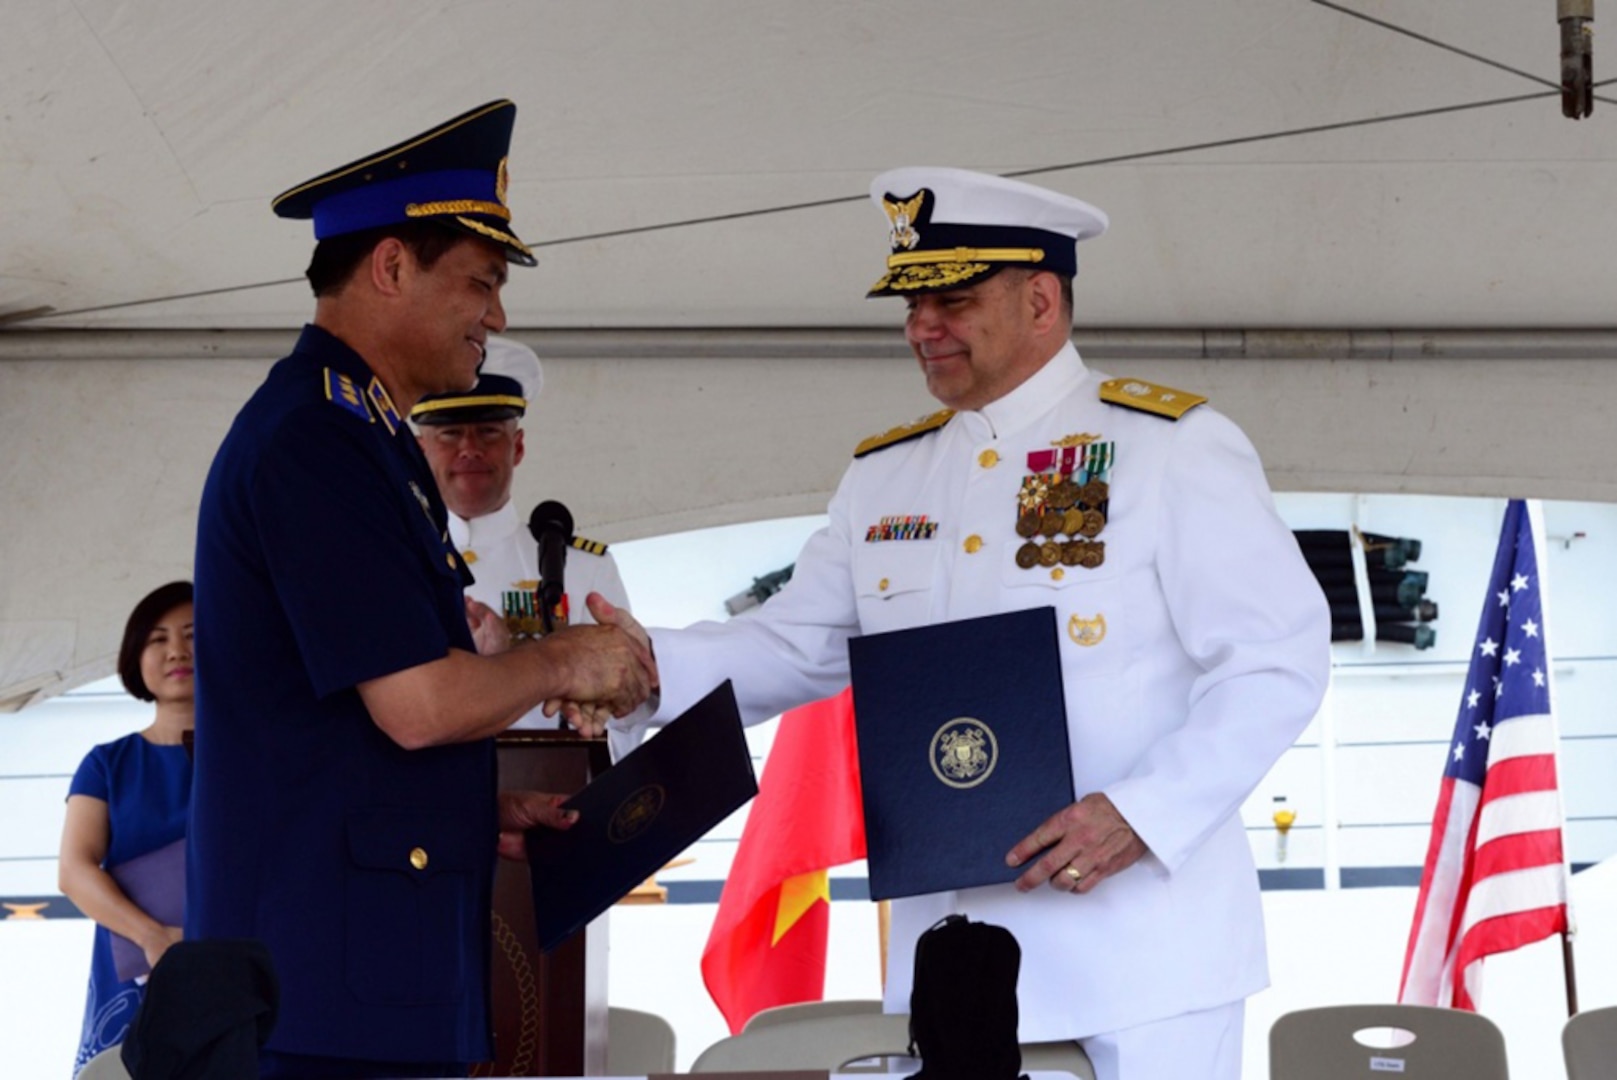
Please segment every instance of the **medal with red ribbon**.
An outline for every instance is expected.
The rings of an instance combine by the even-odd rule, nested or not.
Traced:
[[[1109,509],[1109,473],[1115,457],[1115,444],[1090,435],[1071,435],[1055,441],[1051,447],[1028,452],[1027,470],[1018,493],[1017,534],[1026,541],[1016,552],[1016,563],[1024,569],[1066,566],[1098,567],[1104,563],[1105,542],[1096,539],[1105,526]]]

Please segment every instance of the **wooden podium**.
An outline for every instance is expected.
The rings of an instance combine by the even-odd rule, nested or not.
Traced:
[[[546,955],[539,951],[534,926],[528,865],[501,859],[495,875],[491,966],[495,1061],[477,1064],[470,1074],[475,1077],[594,1076],[604,1075],[607,1034],[607,943],[604,923],[587,927]],[[573,794],[611,765],[606,739],[587,739],[563,730],[515,730],[496,736],[499,789]]]

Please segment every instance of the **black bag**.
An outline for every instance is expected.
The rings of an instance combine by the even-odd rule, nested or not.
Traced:
[[[1003,927],[968,920],[962,915],[950,915],[921,934],[916,947],[909,1022],[910,1054],[922,1060],[922,1067],[910,1080],[1018,1080],[1021,1070],[1016,991],[1021,951],[1013,935]]]
[[[258,1051],[272,1032],[278,1011],[279,986],[268,950],[259,941],[218,939],[176,942],[168,948],[152,970],[144,997],[121,1046],[120,1059],[133,1080],[255,1080],[259,1075]]]

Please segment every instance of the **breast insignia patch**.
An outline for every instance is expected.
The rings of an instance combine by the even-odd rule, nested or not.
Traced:
[[[607,553],[609,544],[574,535],[569,543],[572,548],[594,555],[603,556]]]
[[[374,423],[374,419],[360,391],[347,375],[329,368],[324,368],[324,388],[327,399],[365,420],[368,423]]]
[[[1176,420],[1198,405],[1207,402],[1207,397],[1136,379],[1116,378],[1101,384],[1099,396],[1102,401]]]
[[[866,438],[856,448],[853,456],[857,459],[879,450],[913,439],[942,427],[954,414],[954,410],[944,409],[908,424],[893,428],[886,432]]]

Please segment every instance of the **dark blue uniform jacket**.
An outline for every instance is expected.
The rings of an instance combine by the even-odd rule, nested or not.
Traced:
[[[414,437],[361,357],[332,335],[311,325],[240,412],[213,462],[200,507],[196,565],[197,716],[186,938],[252,938],[268,945],[283,990],[271,1048],[282,1052],[388,1061],[476,1061],[491,1057],[487,999],[490,902],[497,824],[492,740],[406,752],[375,726],[355,688],[360,682],[474,648],[463,612],[464,567],[447,539],[445,510]]]

